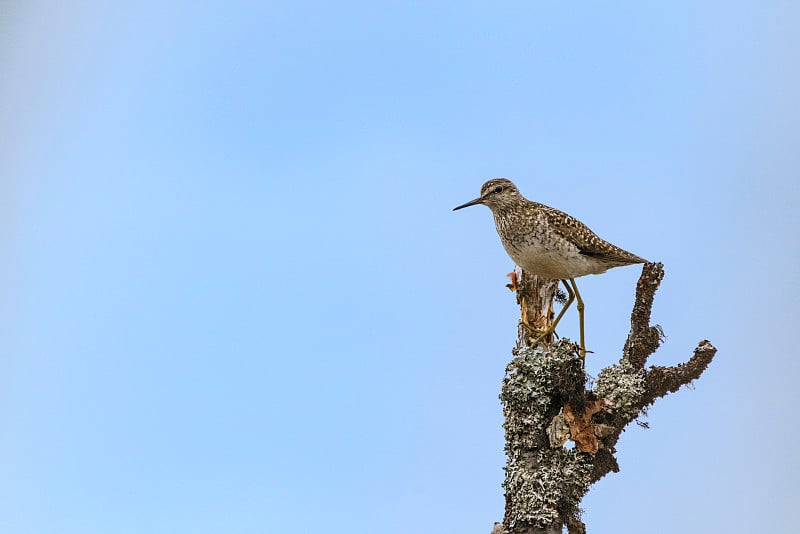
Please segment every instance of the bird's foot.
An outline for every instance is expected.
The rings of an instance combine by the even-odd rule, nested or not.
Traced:
[[[554,328],[550,327],[542,331],[533,327],[525,322],[520,322],[528,331],[531,335],[532,343],[531,341],[531,346],[534,347],[544,342],[552,335],[556,338],[560,337],[556,333]]]
[[[534,340],[532,344],[534,347],[546,341],[545,341],[552,332],[544,331],[546,332],[542,333],[539,337]]]
[[[519,323],[521,325],[532,335],[538,335],[541,331],[535,328],[523,320],[520,320]]]

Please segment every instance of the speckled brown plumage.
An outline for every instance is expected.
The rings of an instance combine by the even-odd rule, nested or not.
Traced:
[[[569,279],[591,274],[600,274],[613,267],[647,262],[643,258],[626,251],[602,239],[580,221],[561,211],[543,204],[531,201],[522,196],[512,181],[502,178],[494,178],[482,185],[480,197],[454,209],[482,203],[491,209],[499,236],[507,253],[523,271],[552,279]]]

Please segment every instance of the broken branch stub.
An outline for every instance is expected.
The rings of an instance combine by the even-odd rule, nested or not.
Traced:
[[[534,339],[533,332],[522,325],[527,324],[532,330],[543,332],[551,325],[554,317],[553,303],[558,291],[559,281],[542,278],[534,275],[529,275],[517,267],[514,272],[517,289],[516,296],[520,309],[520,322],[518,326],[518,338],[516,348],[518,349],[529,346]],[[552,334],[546,341],[552,342]]]

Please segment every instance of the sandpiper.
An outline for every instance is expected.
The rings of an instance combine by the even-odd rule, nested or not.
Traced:
[[[559,210],[527,199],[521,195],[512,181],[502,178],[494,178],[485,183],[478,198],[454,208],[454,211],[473,205],[482,204],[491,209],[502,244],[510,257],[524,272],[546,278],[562,281],[569,295],[567,302],[551,325],[534,341],[534,346],[552,333],[566,310],[577,297],[579,314],[581,359],[585,359],[586,352],[584,338],[584,304],[574,279],[589,274],[600,274],[611,268],[648,262],[642,258],[603,240],[579,220]]]

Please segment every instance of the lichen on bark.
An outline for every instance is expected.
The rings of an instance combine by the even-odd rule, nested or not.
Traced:
[[[504,523],[508,528],[529,527],[543,529],[560,519],[567,504],[580,501],[590,485],[592,467],[586,454],[577,451],[550,447],[546,428],[563,405],[571,400],[580,392],[570,385],[583,384],[583,373],[572,342],[559,342],[546,351],[535,348],[519,349],[507,369],[500,398],[504,406],[507,462],[504,486],[508,502]]]
[[[707,341],[701,341],[689,362],[671,367],[644,367],[648,358],[658,347],[663,339],[662,329],[649,323],[654,294],[663,278],[663,264],[649,263],[644,265],[638,284],[629,334],[619,361],[600,371],[593,390],[587,387],[587,379],[575,344],[566,339],[531,347],[530,329],[521,327],[512,360],[507,367],[500,397],[503,405],[507,461],[504,484],[506,504],[503,524],[495,524],[492,534],[560,534],[565,526],[570,534],[585,534],[586,528],[580,518],[580,502],[592,484],[610,472],[620,471],[615,456],[615,445],[626,426],[639,418],[654,401],[699,377],[716,354],[716,349]],[[522,318],[540,329],[552,318],[552,300],[556,293],[558,282],[518,273],[518,298]]]
[[[641,409],[639,402],[645,391],[645,371],[633,368],[628,362],[624,361],[605,368],[600,371],[596,380],[594,390],[599,397],[605,399],[609,405],[611,411],[624,418],[631,419],[636,417]]]

